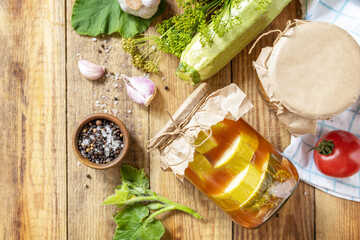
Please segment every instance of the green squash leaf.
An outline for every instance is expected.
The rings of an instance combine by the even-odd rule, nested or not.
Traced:
[[[115,189],[115,195],[112,195],[108,197],[103,201],[103,205],[106,205],[115,204],[119,207],[121,207],[125,204],[127,199],[128,199],[130,194],[128,189],[127,184],[123,184],[120,189]]]
[[[81,35],[96,36],[102,34],[110,35],[111,34],[117,32],[122,36],[126,38],[132,37],[137,34],[144,32],[155,18],[163,13],[166,7],[166,1],[162,0],[159,6],[157,13],[150,19],[144,19],[125,13],[121,8],[117,0],[76,0],[73,9],[71,23],[74,30]]]
[[[114,219],[118,226],[113,239],[116,240],[138,240],[147,239],[156,240],[161,238],[165,231],[163,224],[159,221],[155,219],[146,225],[144,219],[149,216],[150,211],[146,207],[138,203],[133,205],[125,207]]]
[[[130,190],[136,190],[138,194],[139,193],[144,193],[148,188],[149,190],[149,180],[145,173],[144,173],[143,169],[139,170],[129,165],[123,165],[121,168],[122,183],[124,184],[124,183],[128,185]]]

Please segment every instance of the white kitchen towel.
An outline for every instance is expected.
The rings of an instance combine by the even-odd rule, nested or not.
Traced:
[[[298,138],[291,136],[291,144],[284,150],[284,155],[292,161],[298,169],[301,180],[315,187],[332,195],[349,200],[360,201],[360,172],[349,178],[333,178],[325,175],[318,171],[313,161],[313,152],[307,153],[323,135],[333,130],[340,129],[348,131],[360,138],[360,97],[355,104],[340,115],[336,116],[329,120],[318,121],[316,135],[304,135]],[[357,41],[360,45],[360,0],[301,0],[303,9],[304,19],[312,21],[319,21],[333,23],[348,31]]]

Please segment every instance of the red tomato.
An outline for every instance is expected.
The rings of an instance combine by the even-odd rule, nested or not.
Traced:
[[[325,135],[317,142],[314,153],[314,160],[315,164],[319,171],[328,176],[343,178],[344,177],[349,177],[357,173],[360,169],[360,139],[354,135],[346,131],[340,130],[332,131]]]

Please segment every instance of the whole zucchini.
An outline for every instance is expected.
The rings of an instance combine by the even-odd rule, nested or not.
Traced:
[[[220,37],[214,33],[212,46],[203,46],[200,40],[201,36],[198,32],[182,53],[180,60],[180,64],[175,74],[186,82],[190,84],[194,85],[212,76],[225,66],[232,59],[247,45],[262,31],[268,26],[271,22],[291,0],[243,0],[236,4],[232,4],[231,7],[222,18],[225,21],[232,17],[236,17],[241,20],[240,24],[235,26]],[[213,24],[209,23],[209,29],[213,34]]]

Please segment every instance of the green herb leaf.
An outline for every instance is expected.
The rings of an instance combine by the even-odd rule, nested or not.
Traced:
[[[116,240],[128,240],[149,239],[156,240],[161,238],[165,231],[163,224],[159,221],[155,219],[149,223],[145,226],[144,219],[149,216],[149,209],[138,203],[131,206],[125,207],[114,219],[118,226],[113,239]]]
[[[139,170],[129,165],[123,165],[121,169],[122,182],[124,185],[124,183],[128,185],[129,189],[133,191],[130,192],[134,195],[140,194],[144,194],[149,187],[149,180],[147,176],[145,174],[143,170]]]
[[[114,204],[118,205],[118,207],[122,207],[126,202],[129,196],[129,190],[126,183],[121,186],[121,188],[115,190],[115,195],[112,195],[108,197],[104,200],[103,205],[107,205]]]
[[[115,189],[115,194],[107,198],[103,203],[104,205],[111,204],[117,205],[120,209],[120,212],[114,218],[118,226],[114,236],[114,240],[146,240],[144,239],[159,240],[165,231],[163,224],[155,218],[162,213],[173,210],[179,210],[190,214],[199,219],[202,217],[192,209],[174,202],[166,198],[160,196],[153,192],[149,188],[149,180],[143,170],[139,170],[129,165],[122,165],[121,170],[122,180],[122,184]]]
[[[111,34],[117,32],[122,36],[126,38],[132,37],[137,34],[144,32],[155,18],[163,13],[166,7],[166,1],[162,0],[159,6],[157,13],[150,19],[145,19],[125,13],[121,8],[118,0],[76,0],[73,9],[71,24],[76,32],[81,35],[96,36],[102,34],[110,35]]]

